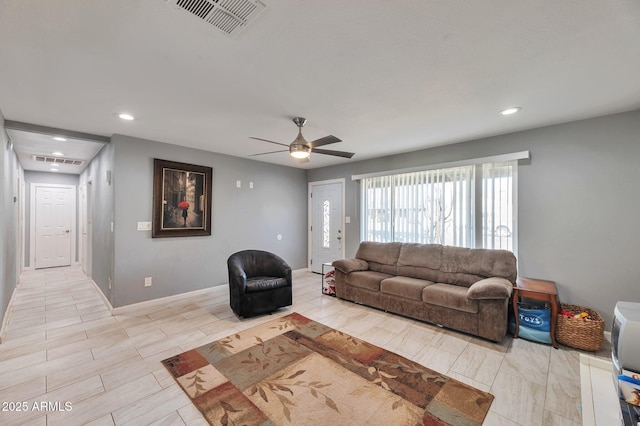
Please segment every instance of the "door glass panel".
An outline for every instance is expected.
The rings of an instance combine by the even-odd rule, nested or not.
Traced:
[[[323,248],[330,248],[330,200],[324,200],[323,205],[323,235],[322,244]]]

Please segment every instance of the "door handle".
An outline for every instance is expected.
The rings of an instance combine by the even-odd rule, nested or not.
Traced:
[[[65,233],[68,233],[66,234],[70,233],[70,230],[65,230]]]

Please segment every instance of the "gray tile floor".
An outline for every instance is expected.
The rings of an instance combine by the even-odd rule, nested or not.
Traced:
[[[159,362],[165,358],[294,311],[330,326],[400,354],[433,369],[493,394],[495,398],[485,425],[581,425],[580,399],[579,352],[565,347],[555,350],[547,346],[509,337],[499,344],[323,295],[320,290],[322,276],[303,271],[294,272],[294,305],[273,314],[246,320],[237,319],[228,307],[228,289],[223,286],[159,306],[131,310],[126,314],[112,316],[89,279],[76,266],[25,272],[16,293],[8,319],[7,332],[0,349],[0,400],[8,411],[0,411],[0,424],[94,425],[147,424],[194,425],[207,424]],[[43,403],[50,403],[44,410],[33,410]],[[607,357],[607,347],[597,355]]]

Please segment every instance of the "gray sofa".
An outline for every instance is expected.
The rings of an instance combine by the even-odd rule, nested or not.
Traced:
[[[354,259],[334,260],[336,293],[337,297],[475,335],[498,342],[502,341],[507,331],[508,304],[517,276],[516,259],[512,252],[504,250],[474,249],[429,244],[361,242]]]

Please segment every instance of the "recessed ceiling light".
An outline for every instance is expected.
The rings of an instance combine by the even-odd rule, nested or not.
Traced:
[[[64,156],[64,153],[60,152],[52,152],[52,155],[60,157]]]
[[[129,121],[134,120],[134,116],[130,115],[132,114],[124,113],[119,113],[118,116],[120,119]]]
[[[54,172],[58,172],[59,170],[55,168],[50,168],[50,171]]]
[[[59,136],[57,136],[53,137],[54,140],[59,141],[67,141],[67,139],[63,137]]]
[[[501,111],[500,114],[505,115],[510,115],[516,113],[521,110],[521,107],[510,107],[512,108],[508,108]]]

